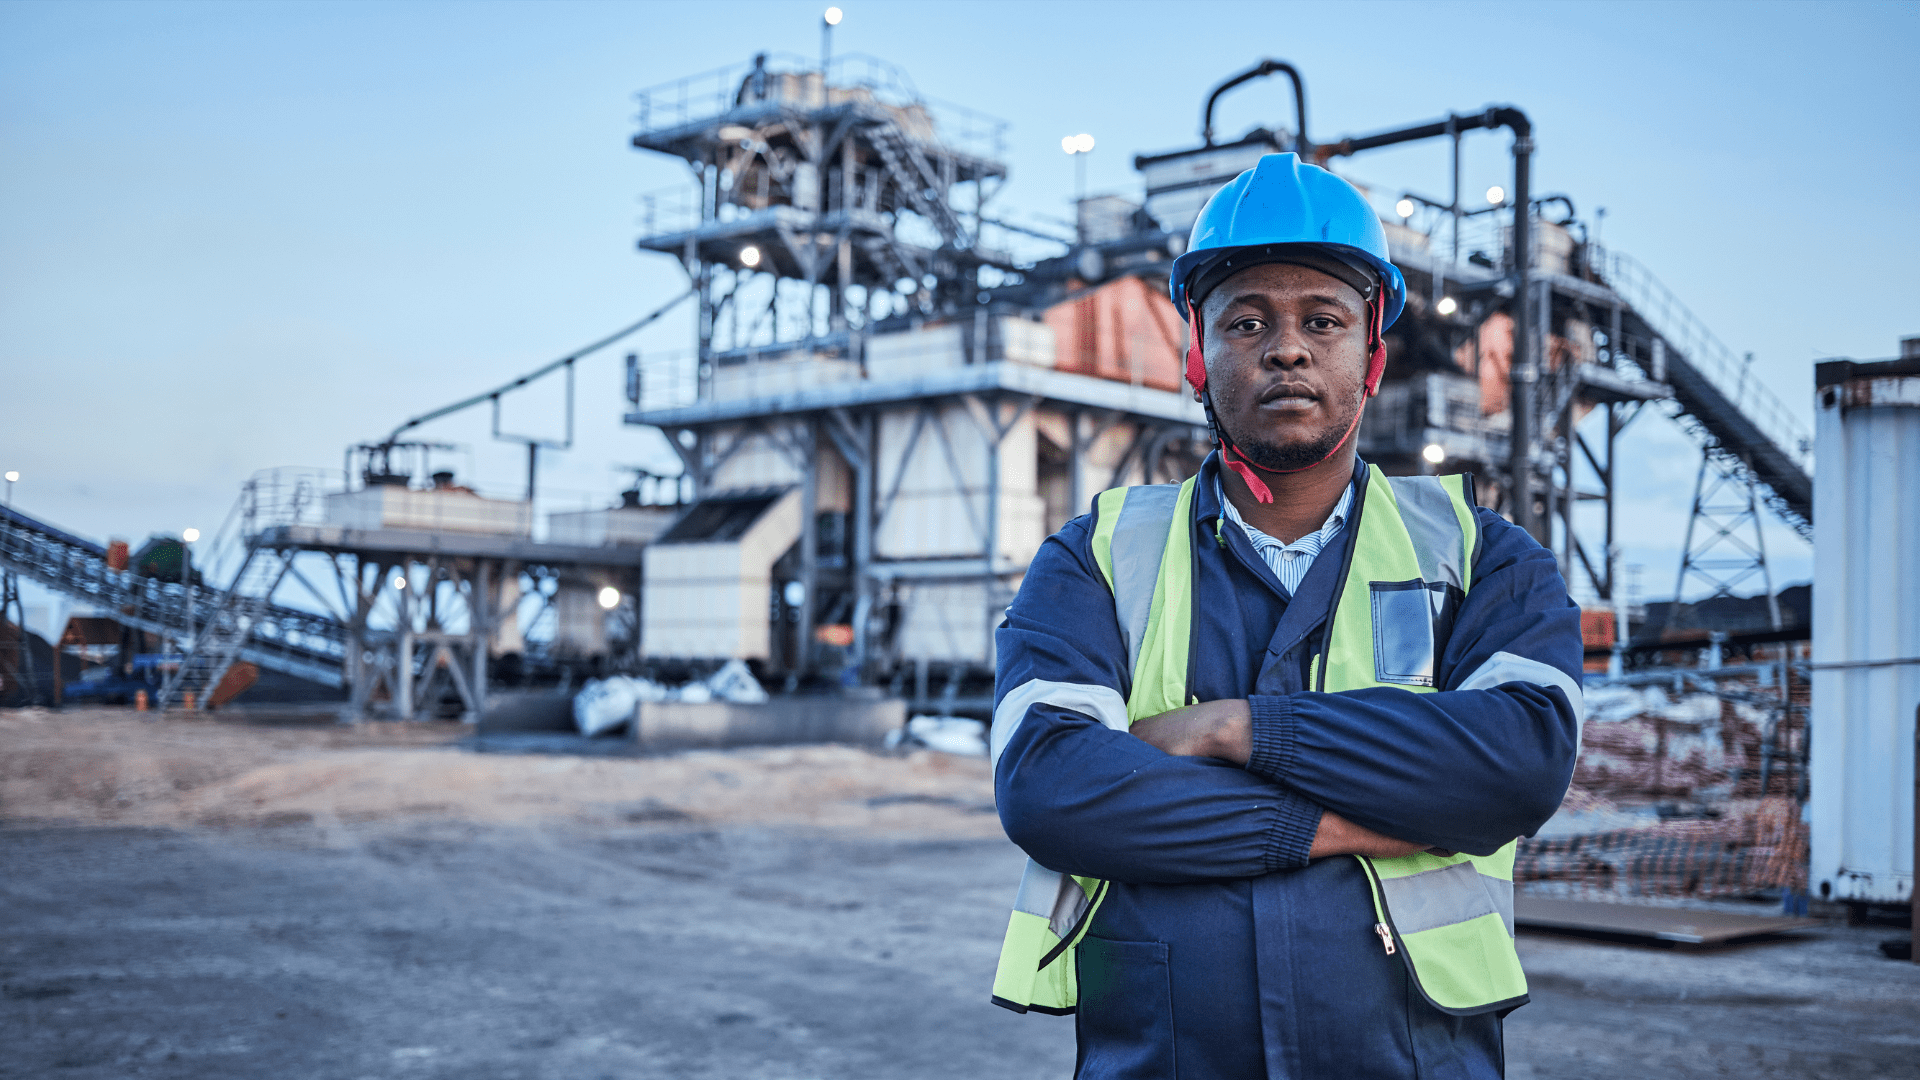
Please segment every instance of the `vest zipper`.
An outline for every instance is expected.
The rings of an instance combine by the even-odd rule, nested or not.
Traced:
[[[1413,986],[1427,1003],[1444,1014],[1460,1016],[1475,1015],[1497,1011],[1502,1005],[1511,1006],[1507,1011],[1527,1002],[1526,996],[1472,1009],[1456,1009],[1441,1005],[1425,990],[1411,955],[1402,948],[1384,897],[1384,891],[1370,857],[1355,855],[1368,879],[1377,915],[1381,921],[1374,924],[1373,930],[1381,938],[1385,954],[1389,956],[1400,955]]]
[[[1399,953],[1391,916],[1386,904],[1383,888],[1371,859],[1365,856],[1355,855],[1367,877],[1378,920],[1371,928],[1381,939],[1385,955],[1392,956]],[[1417,987],[1418,978],[1408,957],[1407,965]]]

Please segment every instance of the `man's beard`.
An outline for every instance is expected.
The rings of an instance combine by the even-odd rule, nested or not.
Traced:
[[[1261,468],[1276,472],[1300,471],[1320,463],[1332,455],[1351,430],[1361,402],[1356,401],[1351,409],[1339,417],[1337,422],[1306,444],[1283,445],[1258,437],[1246,438],[1227,430],[1224,421],[1219,419],[1220,410],[1216,409],[1216,421],[1241,457]]]

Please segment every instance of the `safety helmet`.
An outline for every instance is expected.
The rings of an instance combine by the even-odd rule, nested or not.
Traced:
[[[1382,283],[1378,317],[1381,329],[1392,325],[1404,307],[1406,288],[1402,274],[1390,261],[1385,232],[1375,211],[1351,184],[1322,168],[1302,162],[1296,153],[1262,155],[1255,167],[1242,173],[1214,193],[1197,216],[1186,251],[1173,264],[1169,285],[1172,301],[1184,318],[1190,316],[1189,288],[1244,250],[1305,243],[1350,266],[1364,267]],[[1246,252],[1260,262],[1258,252]]]

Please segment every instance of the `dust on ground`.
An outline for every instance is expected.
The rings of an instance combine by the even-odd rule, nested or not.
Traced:
[[[474,753],[468,730],[444,723],[284,726],[81,710],[0,712],[0,1069],[0,1076],[230,1080],[384,1077],[459,1080],[660,1077],[727,1080],[1067,1077],[1074,1069],[1073,1020],[1001,1011],[986,1000],[1023,855],[999,833],[986,762],[931,753],[896,757],[844,747],[749,749],[648,758]],[[1830,925],[1810,932],[1700,952],[1522,932],[1519,944],[1534,999],[1506,1021],[1507,1075],[1517,1080],[1920,1078],[1920,965],[1883,960],[1875,945],[1894,930]]]
[[[907,832],[983,838],[1000,836],[987,762],[924,750],[900,756],[841,746],[807,746],[687,752],[661,758],[475,754],[462,747],[471,730],[434,722],[276,727],[99,709],[52,712],[31,709],[0,714],[0,818],[73,824],[178,827],[286,826],[435,818],[502,824],[558,819],[818,827],[863,832]]]

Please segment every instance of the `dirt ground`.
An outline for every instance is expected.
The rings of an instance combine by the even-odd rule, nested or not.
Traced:
[[[77,710],[0,714],[0,1076],[240,1078],[862,1078],[1067,1077],[1073,1065],[1071,1020],[1008,1014],[985,1001],[1020,855],[998,831],[985,762],[926,753],[895,757],[838,747],[745,750],[651,758],[474,752],[465,730],[442,724],[278,727]],[[1534,1002],[1508,1020],[1509,1077],[1577,1080],[1631,1077],[1920,1077],[1920,966],[1882,960],[1874,944],[1894,932],[1837,926],[1737,948],[1692,952],[1523,933]]]

